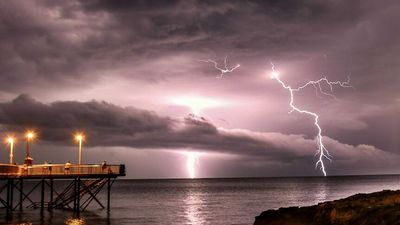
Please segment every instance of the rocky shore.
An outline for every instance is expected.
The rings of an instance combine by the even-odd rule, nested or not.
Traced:
[[[343,199],[321,203],[312,206],[304,207],[297,207],[281,208],[277,210],[268,210],[261,213],[255,220],[254,225],[379,225],[400,225],[400,190],[394,191],[385,190],[383,191],[367,194],[357,194]]]

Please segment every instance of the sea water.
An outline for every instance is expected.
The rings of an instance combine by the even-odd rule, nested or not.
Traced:
[[[55,209],[51,211],[45,210],[42,216],[39,209],[24,209],[22,213],[15,211],[11,219],[5,220],[5,209],[1,209],[0,214],[1,218],[0,224],[68,224],[75,225],[82,224],[107,225],[139,224],[143,225],[152,224],[169,224],[173,225],[188,224],[196,225],[209,224],[217,225],[236,224],[253,224],[255,216],[268,209],[276,209],[280,207],[312,205],[321,202],[343,198],[358,193],[368,193],[388,189],[400,189],[400,176],[395,175],[385,176],[359,176],[325,177],[270,178],[181,179],[147,180],[117,180],[112,186],[111,212],[102,209],[96,202],[92,202],[91,207],[76,218],[70,210]],[[105,203],[106,195],[105,192],[99,194],[99,200]]]

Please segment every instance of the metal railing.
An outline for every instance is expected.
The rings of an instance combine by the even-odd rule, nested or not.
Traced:
[[[89,165],[79,165],[73,164],[69,165],[63,164],[44,164],[28,166],[24,165],[12,165],[2,164],[0,167],[0,175],[32,176],[49,175],[99,175],[106,174],[125,175],[125,169],[124,165],[101,165],[97,164]]]
[[[0,164],[0,174],[3,175],[14,175],[19,173],[19,166],[15,165],[5,164]]]

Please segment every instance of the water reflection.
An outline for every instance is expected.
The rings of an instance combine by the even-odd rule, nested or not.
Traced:
[[[324,202],[328,200],[327,197],[328,187],[326,181],[322,181],[320,184],[319,182],[316,188],[317,189],[314,196],[317,203],[322,202]]]
[[[184,200],[185,208],[185,216],[188,222],[187,224],[194,225],[200,225],[205,224],[205,220],[202,214],[202,211],[204,211],[204,202],[201,196],[201,193],[197,192],[194,192],[190,191],[186,196]]]
[[[84,219],[82,218],[76,218],[70,217],[72,218],[68,218],[65,222],[66,225],[84,225],[86,224]]]
[[[2,215],[0,209],[0,224],[17,225],[47,225],[51,224],[72,225],[83,225],[92,224],[93,220],[96,225],[110,225],[111,221],[107,213],[107,217],[92,213],[88,212],[85,212],[85,215],[81,217],[77,217],[70,212],[71,211],[61,210],[46,211],[42,214],[38,213],[37,210],[26,210],[22,212],[17,212],[12,216],[3,220]],[[90,223],[87,223],[89,219]]]

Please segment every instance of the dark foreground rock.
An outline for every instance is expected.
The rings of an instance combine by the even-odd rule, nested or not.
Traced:
[[[339,225],[400,225],[400,191],[392,191],[384,190],[384,191],[367,194],[357,194],[344,199],[321,203],[317,205],[305,207],[297,207],[281,208],[277,210],[270,210],[262,212],[255,220],[254,225]]]

